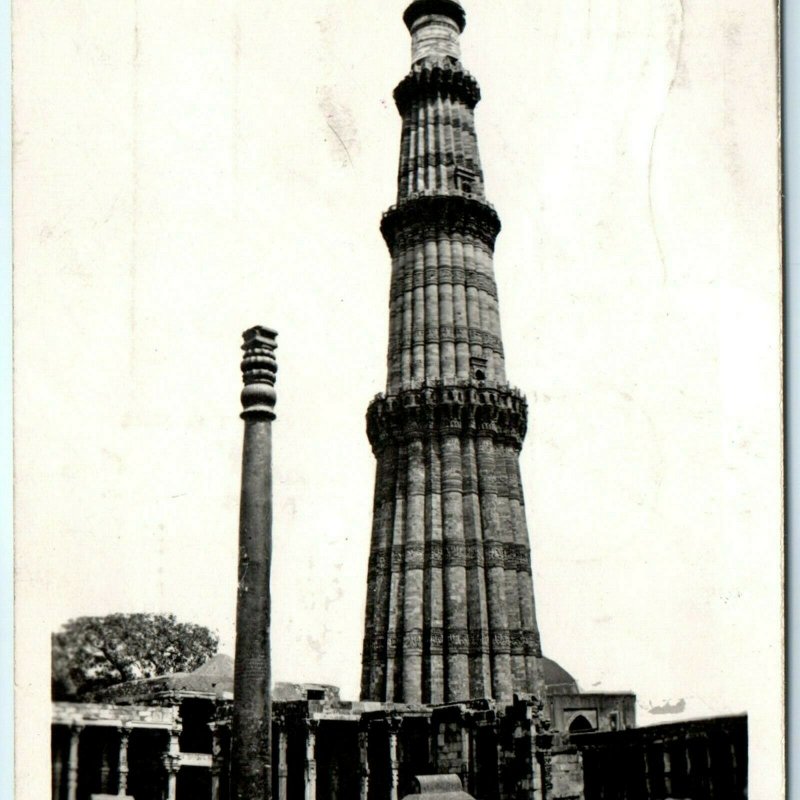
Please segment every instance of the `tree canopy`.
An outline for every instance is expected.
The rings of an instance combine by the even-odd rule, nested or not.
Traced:
[[[52,690],[54,699],[89,699],[93,693],[112,685],[136,679],[154,677],[175,672],[194,670],[217,652],[218,635],[201,625],[179,622],[173,614],[118,613],[100,617],[88,616],[69,620],[52,637]]]

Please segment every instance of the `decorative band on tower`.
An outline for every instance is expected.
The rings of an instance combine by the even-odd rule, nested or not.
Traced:
[[[518,390],[507,388],[440,385],[405,391],[393,396],[378,395],[370,405],[367,414],[367,434],[376,456],[388,447],[404,444],[416,437],[427,437],[442,433],[468,437],[490,435],[498,442],[520,449],[527,429],[527,402]]]
[[[514,693],[542,693],[541,649],[534,605],[531,559],[518,458],[528,423],[526,399],[507,382],[493,261],[495,241],[501,227],[497,213],[486,200],[473,113],[481,94],[477,82],[461,65],[459,36],[466,24],[463,8],[454,0],[414,0],[403,16],[412,38],[412,68],[393,93],[402,121],[396,204],[383,215],[380,226],[392,260],[386,391],[373,400],[367,413],[367,433],[377,461],[362,660],[362,699],[392,702],[439,703],[490,697],[509,702]]]
[[[412,241],[423,241],[427,238],[437,238],[441,235],[452,237],[458,235],[477,239],[493,251],[496,238],[501,227],[499,218],[491,204],[463,195],[439,195],[411,194],[405,201],[393,206],[384,213],[381,222],[381,232],[391,252],[396,252],[397,246]],[[438,159],[430,158],[430,166],[439,167]]]
[[[399,83],[394,92],[395,103],[400,113],[404,114],[412,108],[413,104],[421,99],[432,100],[443,97],[462,102],[469,109],[474,109],[481,97],[478,83],[470,74],[456,68],[448,62],[431,64],[423,63],[419,67],[411,72]]]

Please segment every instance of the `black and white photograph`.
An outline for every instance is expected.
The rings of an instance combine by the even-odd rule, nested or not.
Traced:
[[[785,793],[781,173],[778,12],[772,1],[574,0],[343,0],[24,0],[13,7],[15,798],[78,800],[772,800]]]

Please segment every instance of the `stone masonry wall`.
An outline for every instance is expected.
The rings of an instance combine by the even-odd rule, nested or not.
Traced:
[[[547,800],[584,800],[584,776],[581,756],[577,748],[568,746],[554,748],[550,755],[550,788]]]

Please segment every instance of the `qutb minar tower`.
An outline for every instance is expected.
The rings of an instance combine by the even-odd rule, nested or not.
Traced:
[[[367,412],[367,431],[377,462],[362,664],[362,700],[432,704],[480,698],[510,701],[514,693],[543,694],[540,640],[535,615],[530,550],[518,459],[528,421],[525,397],[507,384],[493,264],[494,243],[501,226],[496,212],[486,200],[474,124],[474,109],[480,97],[479,85],[460,63],[459,37],[465,26],[465,12],[455,0],[414,0],[403,16],[412,38],[412,68],[393,93],[402,121],[397,203],[385,213],[380,226],[392,258],[387,391],[373,400]]]

